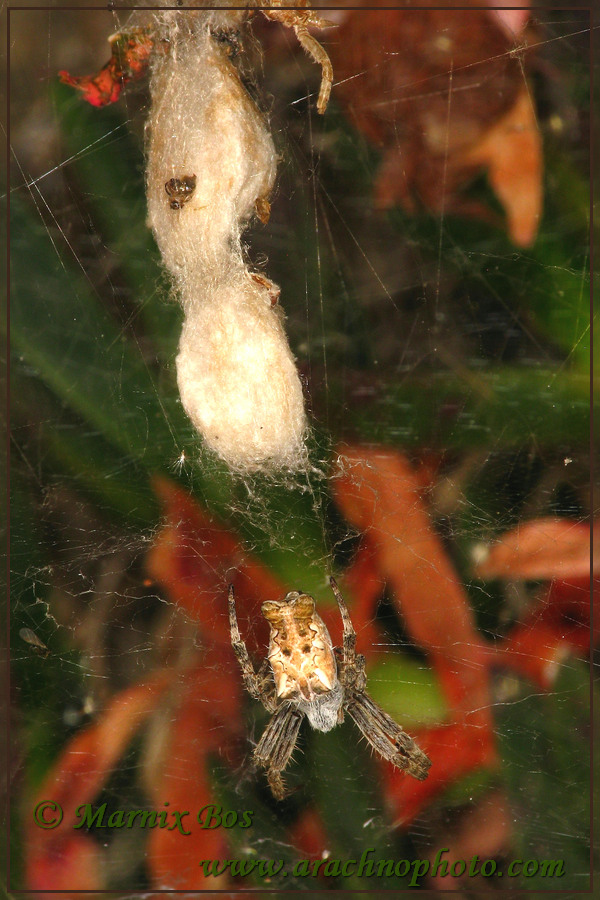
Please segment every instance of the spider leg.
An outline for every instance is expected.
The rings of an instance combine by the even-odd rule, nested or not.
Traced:
[[[242,640],[237,619],[233,586],[230,584],[228,599],[231,640],[233,649],[241,669],[245,686],[250,695],[255,699],[260,700],[269,712],[273,712],[275,708],[275,695],[274,686],[269,685],[267,669],[269,661],[265,660],[258,675],[255,671],[244,641]]]
[[[344,599],[334,578],[330,576],[330,585],[337,601],[343,624],[343,664],[346,669],[355,667],[357,658],[355,653],[356,639],[356,634]]]
[[[333,82],[333,68],[329,56],[323,47],[307,30],[305,25],[295,25],[294,30],[298,41],[304,50],[317,64],[321,66],[321,82],[319,94],[317,101],[317,110],[319,114],[324,115],[327,107]]]
[[[326,21],[310,9],[307,9],[305,0],[299,0],[295,8],[280,8],[284,0],[270,0],[268,9],[266,0],[258,0],[257,5],[261,10],[264,16],[285,26],[293,28],[298,41],[304,50],[321,68],[321,82],[317,105],[318,113],[323,115],[327,107],[333,82],[333,69],[331,61],[325,49],[308,31],[308,26],[321,28],[330,26],[334,23]]]
[[[281,773],[287,765],[295,747],[300,726],[305,715],[289,704],[283,703],[275,713],[269,722],[254,752],[254,762],[266,770],[267,777],[272,793],[277,800],[282,800],[286,795],[285,785]]]
[[[347,711],[371,746],[384,758],[421,781],[426,779],[431,762],[414,741],[401,727],[364,692],[353,691],[346,707]]]

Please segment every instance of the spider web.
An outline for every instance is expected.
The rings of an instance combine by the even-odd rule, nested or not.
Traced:
[[[33,807],[53,765],[57,801],[74,776],[59,766],[75,737],[108,721],[107,712],[131,687],[173,671],[175,681],[104,773],[97,758],[72,783],[99,776],[91,805],[116,810],[179,808],[162,786],[162,769],[180,760],[176,797],[205,788],[206,804],[254,812],[253,826],[201,831],[199,840],[173,832],[170,846],[143,828],[88,830],[102,887],[122,893],[194,885],[201,859],[284,859],[289,875],[203,882],[202,889],[408,889],[412,874],[325,879],[290,875],[294,859],[357,859],[370,846],[378,860],[433,860],[439,848],[450,848],[448,859],[490,858],[502,869],[512,860],[565,860],[563,877],[417,879],[419,887],[483,892],[493,887],[579,892],[590,889],[589,678],[586,652],[568,645],[544,688],[517,666],[491,666],[483,672],[495,757],[450,777],[403,822],[389,777],[349,721],[325,736],[304,727],[286,779],[293,792],[283,806],[269,796],[262,775],[249,770],[250,755],[267,721],[261,706],[240,695],[240,675],[223,645],[227,586],[240,560],[261,566],[241,617],[244,634],[258,663],[265,646],[258,585],[270,583],[311,593],[325,612],[336,611],[326,577],[353,574],[348,601],[353,617],[375,579],[374,601],[358,630],[358,650],[368,657],[369,693],[412,734],[456,721],[433,655],[414,637],[409,596],[398,600],[390,573],[378,571],[370,536],[385,526],[371,521],[367,538],[340,501],[348,447],[363,461],[376,446],[413,468],[424,490],[405,515],[424,503],[441,555],[426,562],[443,578],[449,563],[463,586],[479,641],[498,648],[521,626],[530,625],[548,584],[540,578],[481,579],[475,574],[474,551],[522,522],[552,516],[583,523],[593,514],[589,473],[589,248],[587,244],[590,16],[585,10],[535,10],[536,64],[521,74],[534,98],[544,146],[544,212],[535,244],[517,249],[501,224],[503,212],[482,175],[463,190],[493,211],[494,221],[461,213],[444,200],[436,210],[375,209],[373,193],[384,154],[358,130],[336,93],[324,118],[314,115],[319,69],[298,50],[292,31],[260,21],[240,63],[243,78],[267,115],[281,159],[270,223],[244,232],[248,259],[281,286],[287,333],[311,401],[310,469],[297,476],[232,477],[203,447],[180,408],[173,366],[182,319],[145,220],[143,130],[149,102],[146,81],[129,88],[115,106],[94,110],[55,78],[58,71],[95,72],[106,62],[106,37],[127,25],[128,11],[52,6],[11,11],[11,233],[12,292],[11,571],[11,888],[47,888],[53,866],[71,878],[70,831],[45,832],[33,822]],[[433,96],[416,76],[401,100],[424,116]],[[388,490],[363,469],[353,487],[381,502]],[[200,608],[184,598],[195,572],[214,574],[215,589],[199,586]],[[357,88],[392,61],[384,55],[357,74],[356,106],[370,102]],[[471,657],[438,637],[435,651],[447,660]],[[439,194],[451,197],[449,169],[443,168]],[[451,766],[450,744],[433,766]],[[442,618],[446,597],[437,595],[430,601]],[[184,723],[178,695],[187,699],[190,722]],[[88,885],[66,881],[58,886],[73,891]],[[342,23],[340,7],[328,15]]]

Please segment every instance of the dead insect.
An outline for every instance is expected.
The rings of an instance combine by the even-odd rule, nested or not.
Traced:
[[[262,604],[262,611],[271,628],[268,656],[256,673],[238,628],[233,587],[229,591],[229,615],[232,646],[241,668],[245,686],[253,698],[260,700],[272,716],[254,752],[254,762],[265,769],[271,790],[277,800],[287,796],[282,775],[293,753],[302,721],[306,717],[313,728],[326,733],[343,721],[346,710],[375,751],[394,765],[420,780],[426,779],[431,762],[407,733],[366,694],[365,657],[355,653],[356,635],[344,600],[333,577],[330,583],[338,603],[343,625],[343,647],[337,658],[326,626],[315,610],[315,601],[308,594],[293,591],[280,602],[268,601]]]
[[[26,642],[30,647],[31,651],[43,658],[46,658],[50,652],[48,648],[35,633],[32,629],[26,627],[20,628],[19,635],[22,640]]]
[[[267,294],[271,307],[273,307],[277,304],[281,292],[279,286],[261,274],[254,272],[248,272],[250,279],[257,284],[267,289]]]
[[[186,176],[180,179],[175,177],[168,180],[165,184],[165,191],[170,199],[169,203],[170,209],[181,209],[182,206],[191,199],[196,187],[196,175]]]
[[[255,203],[255,212],[261,223],[266,225],[269,222],[271,207],[269,200],[264,197],[258,197]]]
[[[213,39],[222,46],[226,55],[231,59],[236,58],[240,53],[242,48],[241,39],[241,32],[237,29],[211,29],[211,35]]]

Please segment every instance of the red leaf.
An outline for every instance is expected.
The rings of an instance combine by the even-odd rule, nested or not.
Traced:
[[[116,79],[112,67],[108,63],[96,76],[86,76],[76,77],[63,70],[58,73],[61,82],[81,91],[85,100],[93,106],[101,107],[117,101],[124,86],[122,82]]]
[[[119,33],[108,39],[112,45],[112,53],[109,62],[95,75],[76,77],[63,70],[58,73],[61,81],[81,91],[85,100],[94,106],[101,107],[116,101],[125,85],[131,80],[141,77],[146,71],[149,57],[154,45],[152,38],[141,29],[127,33]]]
[[[477,892],[480,886],[468,870],[463,876],[455,877],[453,867],[454,861],[465,860],[490,859],[505,854],[511,845],[511,828],[512,812],[506,796],[498,789],[485,795],[474,805],[470,805],[463,814],[453,820],[451,830],[442,835],[438,845],[429,849],[427,858],[434,860],[440,851],[442,863],[446,863],[447,869],[442,864],[436,876],[428,876],[428,883],[434,889],[442,891],[447,889],[449,880],[446,873],[451,871],[452,887],[457,888],[464,884],[468,894],[467,883]],[[480,875],[481,885],[484,889],[488,887],[486,876]],[[446,852],[442,853],[444,847]]]
[[[491,8],[489,14],[496,19],[509,35],[514,38],[518,36],[524,29],[530,17],[530,11],[528,8],[512,9],[503,8],[506,0],[488,0],[488,4]]]
[[[541,143],[523,69],[529,58],[514,55],[514,33],[498,20],[498,11],[414,8],[390,10],[351,10],[327,47],[336,73],[336,93],[349,118],[384,154],[375,187],[377,204],[384,209],[399,203],[412,212],[419,203],[434,211],[453,211],[494,221],[496,215],[488,208],[461,195],[461,190],[481,169],[488,169],[490,183],[505,209],[510,237],[519,245],[529,245],[535,237],[541,208],[542,160]]]
[[[565,657],[575,652],[588,656],[592,636],[590,632],[590,544],[594,543],[594,560],[598,559],[600,536],[600,523],[596,522],[591,530],[589,525],[568,519],[547,517],[529,521],[504,534],[494,545],[476,547],[475,556],[481,557],[474,567],[477,575],[483,578],[501,578],[512,581],[530,579],[552,579],[550,586],[542,593],[535,607],[523,622],[515,624],[505,640],[493,649],[492,663],[508,666],[546,689],[552,686]],[[600,580],[592,581],[594,605],[600,605]],[[600,639],[600,614],[595,617],[594,644]]]
[[[494,545],[478,547],[475,552],[480,559],[474,566],[476,574],[482,578],[501,578],[509,580],[545,580],[555,578],[565,579],[587,577],[590,573],[590,526],[586,523],[575,522],[571,519],[546,517],[535,519],[521,524],[504,534]],[[592,531],[595,548],[596,571],[600,570],[600,523],[596,522]]]
[[[291,841],[296,849],[299,856],[310,859],[321,859],[328,845],[328,838],[319,813],[312,806],[301,812],[299,817],[291,829]]]
[[[84,835],[58,835],[51,831],[45,833],[48,839],[41,841],[34,841],[34,846],[28,846],[27,851],[28,860],[27,881],[29,891],[40,898],[47,896],[46,891],[58,892],[51,895],[59,900],[76,900],[90,895],[82,892],[105,890],[107,886],[105,881],[101,850],[95,840]]]
[[[155,707],[158,699],[172,682],[175,672],[161,671],[146,681],[125,690],[114,698],[96,723],[78,732],[65,748],[43,782],[31,807],[32,811],[41,801],[50,800],[59,804],[63,812],[62,822],[55,829],[29,828],[27,846],[27,882],[32,890],[100,890],[103,885],[103,872],[95,843],[83,835],[73,835],[72,829],[78,818],[76,812],[79,806],[91,802],[100,790],[135,733]]]
[[[589,577],[568,582],[555,581],[545,590],[536,607],[522,623],[515,624],[504,641],[494,647],[491,659],[492,664],[506,666],[530,679],[544,689],[550,689],[554,683],[565,658],[575,653],[588,657],[590,652],[592,636],[595,646],[600,639],[600,579],[593,580],[594,634],[590,630],[590,619],[591,603]]]
[[[164,753],[158,774],[149,785],[155,808],[162,809],[167,801],[170,809],[190,812],[183,819],[183,827],[191,834],[183,836],[177,829],[154,829],[149,836],[147,858],[154,888],[172,890],[221,890],[229,887],[228,875],[218,877],[206,876],[200,864],[203,859],[227,859],[227,831],[223,828],[203,828],[196,815],[207,805],[218,805],[208,771],[209,756],[219,754],[230,761],[232,756],[239,765],[238,755],[242,740],[241,684],[235,660],[231,653],[231,667],[223,669],[220,659],[207,652],[203,656],[201,665],[192,672],[181,687],[178,698],[179,702],[168,728],[168,737],[163,746]],[[211,818],[206,810],[201,821]]]
[[[513,242],[519,246],[528,246],[533,243],[538,229],[542,205],[542,145],[531,94],[527,85],[523,85],[511,109],[484,133],[479,141],[466,151],[461,161],[464,170],[482,168],[487,169],[489,182],[506,211],[508,232]]]
[[[382,772],[390,789],[389,799],[400,821],[409,821],[434,796],[450,783],[475,768],[496,763],[487,668],[488,652],[476,629],[466,595],[439,538],[434,532],[421,495],[421,479],[401,454],[385,449],[344,448],[339,451],[340,467],[334,483],[336,500],[348,521],[361,531],[377,568],[392,589],[394,599],[414,640],[429,653],[455,722],[421,731],[414,737],[433,761],[428,780],[421,782],[408,778],[400,771],[382,763]]]
[[[386,795],[396,818],[395,825],[401,825],[410,822],[425,807],[451,784],[477,769],[497,765],[497,758],[494,736],[486,716],[481,714],[479,725],[473,720],[465,720],[446,725],[432,727],[420,730],[414,736],[422,750],[428,755],[432,762],[427,779],[422,782],[409,778],[400,770],[387,766],[382,772],[388,787]]]
[[[166,522],[159,533],[147,558],[147,568],[154,578],[165,586],[172,600],[184,609],[200,624],[203,634],[218,643],[230,648],[230,636],[227,612],[227,593],[230,582],[234,585],[241,628],[251,648],[253,640],[262,653],[268,642],[268,627],[259,612],[263,600],[280,600],[287,591],[264,566],[247,553],[241,542],[221,525],[217,523],[182,490],[166,479],[155,479],[155,489],[164,506]]]
[[[347,519],[365,535],[364,539],[375,553],[379,570],[392,588],[395,600],[411,635],[419,645],[428,651],[441,679],[450,706],[457,712],[486,708],[489,702],[486,676],[483,664],[484,650],[465,593],[439,538],[433,531],[428,514],[421,498],[419,480],[409,464],[400,454],[390,450],[365,450],[361,448],[345,448],[340,451],[341,467],[335,482],[335,498]]]

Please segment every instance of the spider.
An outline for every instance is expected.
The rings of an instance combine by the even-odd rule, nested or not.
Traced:
[[[334,649],[326,626],[315,610],[315,600],[308,594],[292,591],[281,601],[266,601],[261,609],[271,628],[268,655],[257,674],[252,663],[238,627],[233,586],[229,590],[229,615],[232,646],[241,668],[246,689],[254,699],[260,700],[272,716],[254,751],[254,762],[265,770],[272,793],[278,801],[287,796],[282,774],[293,753],[304,716],[316,730],[327,732],[342,722],[346,710],[374,750],[394,765],[420,780],[426,779],[431,762],[407,733],[366,694],[365,656],[355,654],[356,636],[347,607],[335,580],[331,577],[330,584],[338,604],[343,624],[343,649]]]
[[[170,199],[169,203],[170,209],[180,209],[192,197],[196,187],[196,175],[186,176],[180,179],[175,177],[168,180],[165,184],[165,191]]]

